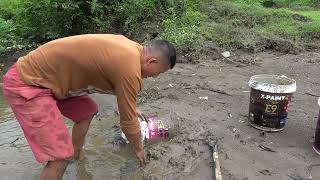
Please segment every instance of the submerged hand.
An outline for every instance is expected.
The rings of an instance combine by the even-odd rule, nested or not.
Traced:
[[[143,166],[145,165],[145,161],[144,150],[143,144],[141,140],[141,132],[139,132],[135,134],[127,134],[126,137],[127,137],[129,141],[132,146],[132,148],[135,154],[140,162],[140,165]]]
[[[143,167],[146,165],[145,157],[144,154],[144,150],[142,149],[143,150],[139,150],[135,151],[135,153],[140,163],[140,166]]]

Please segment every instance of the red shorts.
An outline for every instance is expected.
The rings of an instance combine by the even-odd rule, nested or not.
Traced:
[[[72,140],[64,121],[63,116],[68,118],[75,122],[78,122],[93,117],[98,111],[97,106],[93,100],[88,96],[83,96],[68,98],[63,100],[59,100],[54,97],[50,89],[32,86],[27,85],[21,81],[15,65],[13,65],[6,74],[3,79],[3,93],[8,103],[12,109],[21,127],[35,157],[38,162],[43,162],[67,159],[73,156],[74,152]]]

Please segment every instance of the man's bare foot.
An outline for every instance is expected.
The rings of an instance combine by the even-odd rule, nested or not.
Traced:
[[[81,150],[77,151],[75,149],[74,157],[75,159],[80,160],[80,161],[85,159],[85,152],[83,147]]]

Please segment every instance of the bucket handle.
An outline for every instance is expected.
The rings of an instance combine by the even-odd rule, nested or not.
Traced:
[[[142,113],[138,115],[142,120],[148,122],[148,119],[144,113]]]

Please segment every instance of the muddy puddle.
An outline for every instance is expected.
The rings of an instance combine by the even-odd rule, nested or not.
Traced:
[[[82,161],[75,161],[71,162],[66,171],[64,178],[66,180],[86,180],[109,179],[130,179],[134,180],[138,179],[142,179],[138,163],[132,155],[131,149],[120,139],[120,134],[119,127],[117,124],[118,119],[116,115],[110,115],[107,119],[104,114],[95,118],[90,128],[85,145],[86,159]],[[1,179],[6,180],[23,180],[30,180],[37,179],[43,165],[36,162],[28,145],[24,137],[21,129],[14,117],[10,109],[5,103],[1,94],[0,99],[0,131],[1,135],[0,142],[0,169]],[[71,131],[72,124],[69,120],[66,119],[66,123]]]
[[[0,92],[0,123],[7,121],[14,120],[14,118],[13,114],[11,110],[6,104],[2,95],[2,89]],[[1,89],[3,87],[1,86],[0,86]]]

